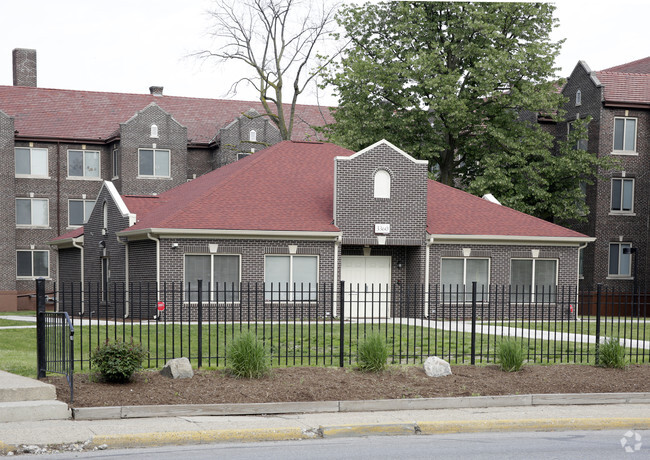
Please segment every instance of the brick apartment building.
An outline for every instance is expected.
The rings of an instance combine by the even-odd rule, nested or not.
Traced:
[[[216,300],[215,305],[244,305],[243,298],[250,295],[249,284],[265,285],[268,292],[255,300],[255,308],[275,299],[298,303],[312,300],[315,285],[322,283],[334,286],[343,279],[352,290],[368,288],[373,291],[346,302],[347,308],[365,309],[368,304],[382,316],[393,316],[387,290],[398,285],[422,287],[425,292],[445,286],[441,300],[451,304],[467,299],[462,292],[476,280],[479,292],[492,286],[513,286],[514,298],[497,295],[513,315],[537,310],[546,315],[555,308],[564,308],[554,301],[557,292],[576,292],[579,248],[594,239],[428,179],[427,160],[417,160],[384,140],[355,153],[330,143],[285,141],[155,196],[125,196],[109,181],[105,181],[87,224],[51,241],[59,252],[59,281],[67,286],[90,286],[92,293],[64,289],[60,308],[88,315],[111,309],[121,316],[149,317],[156,312],[156,286],[164,287],[166,300],[178,306],[165,314],[175,314],[197,301],[196,294],[181,291],[201,279],[211,286],[203,298]],[[153,286],[152,292],[131,297],[113,286]],[[298,292],[310,286],[308,294],[292,292],[294,284]],[[319,315],[337,313],[318,311]]]
[[[611,156],[618,160],[620,166],[611,171],[600,171],[600,176],[593,185],[586,187],[586,199],[589,210],[587,223],[571,224],[571,228],[596,238],[595,242],[585,247],[582,259],[582,284],[589,289],[597,283],[602,283],[631,292],[635,285],[635,267],[638,288],[647,293],[649,268],[647,262],[649,253],[650,205],[650,57],[599,71],[592,71],[585,62],[581,61],[575,67],[562,91],[569,100],[565,108],[567,112],[567,123],[555,126],[557,137],[566,137],[572,121],[581,118],[592,117],[588,127],[588,137],[580,146],[599,156]]]
[[[37,87],[36,50],[16,49],[13,53],[13,86],[0,86],[0,156],[3,166],[0,171],[0,190],[4,198],[0,204],[0,310],[12,311],[29,302],[29,294],[34,291],[34,278],[43,277],[48,280],[48,290],[56,279],[57,253],[46,243],[56,237],[82,225],[87,220],[104,181],[110,180],[120,195],[152,195],[161,193],[281,141],[279,131],[266,117],[259,116],[261,104],[256,102],[163,96],[163,87],[151,86],[148,94],[129,94],[47,89]],[[293,134],[293,140],[319,139],[314,127],[330,121],[328,111],[316,106],[299,105],[296,110],[296,123]]]

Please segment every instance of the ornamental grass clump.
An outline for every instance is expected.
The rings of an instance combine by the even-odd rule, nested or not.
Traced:
[[[230,346],[227,353],[229,364],[228,368],[230,373],[235,376],[241,378],[260,378],[268,374],[270,370],[270,364],[268,354],[262,342],[259,341],[254,334],[250,332],[246,332],[235,339]]]
[[[90,357],[90,365],[96,367],[104,381],[111,383],[125,383],[129,381],[136,370],[141,368],[142,362],[147,356],[149,352],[139,343],[135,343],[132,339],[129,343],[120,341],[110,342],[108,340],[103,344],[96,348],[92,353]]]
[[[505,339],[499,345],[497,351],[497,360],[501,367],[502,371],[509,372],[514,372],[518,371],[522,368],[525,358],[523,346],[518,341],[511,339]]]
[[[620,343],[619,339],[611,337],[598,346],[598,355],[599,357],[598,366],[601,367],[623,369],[628,365],[627,359],[625,357],[625,348]]]
[[[367,336],[365,340],[359,344],[357,362],[358,367],[361,371],[370,372],[380,372],[387,368],[388,348],[383,338],[379,334],[375,333]]]

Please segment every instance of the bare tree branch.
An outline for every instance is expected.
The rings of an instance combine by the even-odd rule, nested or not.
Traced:
[[[266,116],[277,126],[283,139],[291,139],[294,124],[295,108],[299,97],[325,67],[341,53],[343,47],[339,47],[324,63],[315,59],[315,52],[330,36],[336,28],[335,17],[339,4],[330,3],[331,0],[319,0],[323,3],[315,3],[309,0],[245,0],[235,3],[229,0],[215,0],[213,9],[209,11],[213,24],[210,32],[216,43],[216,49],[200,51],[192,55],[201,59],[214,59],[221,63],[242,62],[252,70],[252,74],[238,79],[229,89],[234,94],[240,84],[250,84],[259,95]],[[285,92],[290,93],[286,98]]]

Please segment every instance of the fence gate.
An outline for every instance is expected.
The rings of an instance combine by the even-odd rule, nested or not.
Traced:
[[[66,376],[70,390],[70,402],[73,403],[74,343],[74,327],[67,312],[46,312],[45,280],[39,278],[36,282],[37,308],[37,360],[38,378],[45,378],[47,372],[62,374]]]

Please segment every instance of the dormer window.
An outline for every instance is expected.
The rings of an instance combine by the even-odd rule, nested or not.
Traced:
[[[153,138],[157,138],[159,137],[158,132],[158,127],[156,124],[152,124],[151,126],[150,137]]]
[[[575,106],[580,106],[581,104],[581,92],[579,89],[576,91],[575,102]]]
[[[390,174],[385,170],[379,170],[375,173],[374,180],[374,198],[390,198],[391,178]]]
[[[254,142],[256,142],[257,139],[256,132],[255,130],[251,130],[249,133],[249,141]]]

